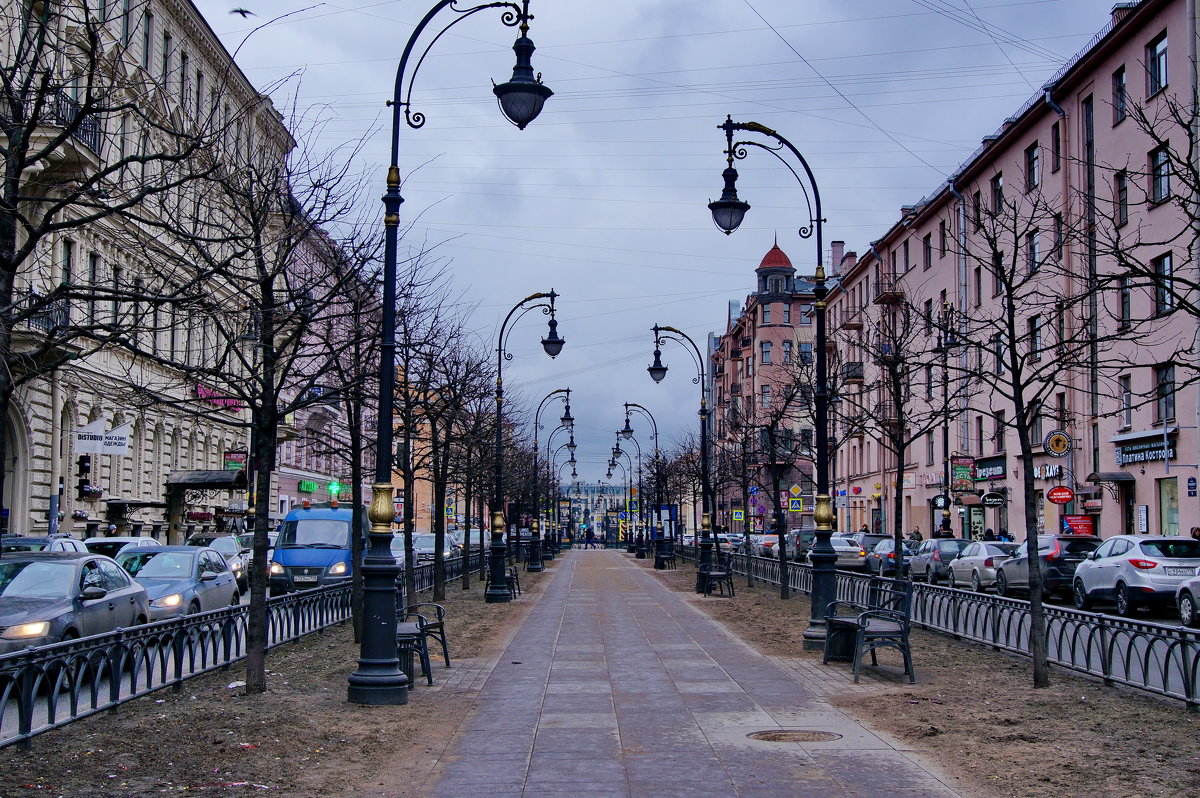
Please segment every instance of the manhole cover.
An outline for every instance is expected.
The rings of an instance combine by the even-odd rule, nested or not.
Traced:
[[[763,741],[798,743],[832,741],[841,739],[842,735],[836,733],[814,730],[792,729],[794,730],[783,729],[754,732],[746,735],[750,738]]]

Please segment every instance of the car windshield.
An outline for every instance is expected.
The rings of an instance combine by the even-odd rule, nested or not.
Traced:
[[[1193,559],[1200,558],[1200,540],[1180,539],[1171,541],[1145,541],[1140,543],[1140,548],[1143,553],[1149,556],[1168,558]]]
[[[186,552],[161,552],[150,550],[139,550],[120,555],[117,562],[133,576],[153,578],[184,578],[192,575],[194,555]]]
[[[868,549],[874,547],[879,541],[890,539],[888,536],[878,535],[863,535],[863,547],[868,548]]]
[[[937,542],[937,548],[943,552],[952,552],[957,553],[962,551],[970,542],[965,540],[943,540]]]
[[[1086,555],[1098,548],[1102,544],[1100,540],[1087,538],[1081,539],[1059,538],[1059,547],[1063,553],[1073,555]],[[1047,541],[1039,541],[1039,550],[1053,549],[1054,539],[1052,538]]]
[[[72,594],[74,585],[75,562],[18,562],[0,562],[0,598],[10,599],[19,598],[60,598]]]
[[[422,548],[431,549],[435,548],[436,538],[434,534],[421,534],[414,537],[414,548]]]
[[[194,546],[209,547],[215,549],[223,555],[230,555],[239,553],[242,548],[237,538],[231,535],[204,538],[192,538],[186,541],[186,545]]]
[[[90,552],[115,558],[116,554],[130,542],[126,540],[115,540],[109,541],[102,540],[98,541],[90,541],[85,544]]]
[[[1011,554],[1017,549],[1019,544],[1013,543],[989,543],[985,543],[987,555],[1006,555]]]
[[[33,539],[11,539],[3,541],[0,545],[0,551],[7,552],[34,552],[44,550],[48,544],[48,541]]]
[[[302,519],[284,522],[276,543],[276,548],[301,547],[350,549],[350,525],[347,521],[335,519]]]

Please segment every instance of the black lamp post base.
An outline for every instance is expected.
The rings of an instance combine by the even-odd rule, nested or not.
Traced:
[[[536,536],[531,538],[526,558],[525,568],[527,572],[541,572],[544,570],[542,553],[541,538]]]
[[[827,632],[826,624],[822,621],[811,621],[809,627],[803,632],[803,650],[810,651],[820,651],[824,649]]]
[[[488,584],[484,594],[485,603],[502,603],[509,602],[513,597],[508,583],[507,562],[507,547],[499,532],[493,532],[489,550],[489,567]],[[497,525],[494,521],[493,529],[501,529],[503,524]]]
[[[406,705],[409,699],[409,681],[403,671],[389,672],[386,668],[387,662],[366,662],[359,659],[360,670],[348,676],[348,700],[352,703],[363,705],[383,706]],[[371,671],[376,668],[382,669],[377,674]]]

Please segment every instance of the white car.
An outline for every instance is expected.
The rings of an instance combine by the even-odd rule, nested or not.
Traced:
[[[1072,583],[1074,603],[1078,609],[1089,609],[1094,600],[1114,601],[1118,615],[1128,616],[1139,606],[1153,603],[1164,604],[1176,601],[1182,583],[1200,574],[1200,542],[1189,538],[1139,535],[1120,535],[1108,539],[1077,566]]]
[[[1200,626],[1200,576],[1196,576],[1182,582],[1177,589],[1176,596],[1176,605],[1181,623],[1186,626],[1195,627]]]

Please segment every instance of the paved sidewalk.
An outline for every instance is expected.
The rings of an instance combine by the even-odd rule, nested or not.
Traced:
[[[616,550],[571,551],[548,576],[551,580],[483,685],[476,710],[457,731],[436,771],[440,776],[429,789],[431,795],[461,798],[486,790],[490,795],[539,797],[680,796],[738,796],[940,798],[959,796],[920,757],[873,733],[821,698],[830,692],[830,679],[761,655],[691,605],[689,597],[668,590],[655,575]],[[766,742],[747,738],[749,732],[797,729],[836,733],[841,738],[824,742]]]

